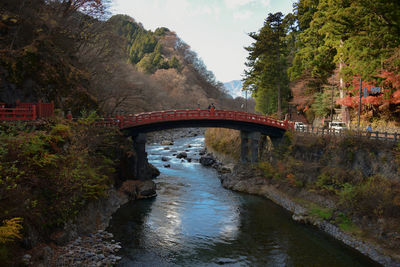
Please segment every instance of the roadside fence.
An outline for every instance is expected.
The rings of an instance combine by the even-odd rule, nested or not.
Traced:
[[[358,130],[338,129],[315,127],[309,126],[311,127],[299,127],[294,131],[299,134],[320,135],[328,135],[342,137],[347,135],[350,133],[366,138],[378,140],[389,141],[395,142],[400,141],[400,133],[396,132],[392,132],[384,131],[386,132],[374,131],[370,131],[372,132]]]

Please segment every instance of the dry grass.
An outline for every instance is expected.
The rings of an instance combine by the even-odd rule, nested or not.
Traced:
[[[239,159],[240,155],[240,131],[228,129],[220,128],[210,128],[206,130],[205,137],[205,142],[207,146],[219,152],[230,156],[235,159]]]

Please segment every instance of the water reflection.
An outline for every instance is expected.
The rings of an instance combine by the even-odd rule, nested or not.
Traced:
[[[196,162],[203,138],[178,140],[168,151],[161,146],[148,146],[149,160],[163,173],[157,180],[158,196],[154,199],[129,203],[123,207],[114,215],[109,231],[113,232],[117,240],[122,242],[123,248],[120,253],[124,257],[118,266],[217,266],[221,265],[238,266],[375,266],[370,261],[311,228],[294,223],[290,218],[290,214],[268,201],[259,197],[236,193],[222,188],[214,170],[205,168]],[[171,155],[185,150],[193,160],[191,163],[176,158]],[[161,156],[169,156],[170,169],[163,166],[166,162],[161,161]]]

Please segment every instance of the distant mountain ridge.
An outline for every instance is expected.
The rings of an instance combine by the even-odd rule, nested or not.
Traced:
[[[234,81],[226,82],[225,81],[224,86],[227,91],[227,93],[231,95],[231,96],[235,98],[238,97],[242,97],[244,96],[242,91],[243,83],[241,80],[232,80]]]

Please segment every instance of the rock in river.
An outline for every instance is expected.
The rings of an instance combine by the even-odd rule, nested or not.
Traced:
[[[165,140],[161,142],[161,145],[173,145],[174,143],[173,142],[168,140]]]
[[[183,158],[187,158],[187,153],[185,152],[182,152],[178,153],[176,157],[180,159]]]
[[[202,164],[204,166],[212,166],[216,161],[212,154],[207,154],[206,156],[202,156],[200,159],[200,164]]]

